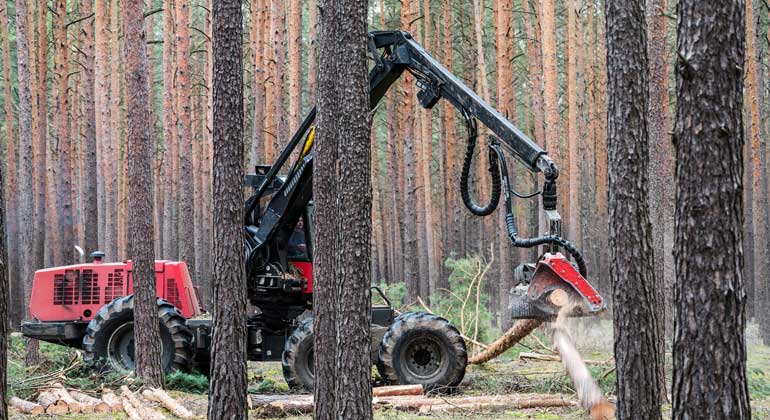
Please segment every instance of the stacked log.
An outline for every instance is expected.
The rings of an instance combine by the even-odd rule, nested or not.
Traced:
[[[70,393],[74,399],[78,401],[81,405],[82,412],[85,413],[91,412],[102,413],[112,412],[110,405],[103,401],[81,392],[75,391],[70,391]]]
[[[123,385],[121,388],[121,395],[123,398],[122,402],[125,410],[127,402],[138,413],[140,417],[146,420],[166,420],[165,416],[157,411],[145,406],[127,386]]]
[[[69,413],[69,408],[68,404],[64,401],[60,399],[56,395],[49,391],[44,391],[39,394],[37,401],[38,403],[45,408],[45,414],[52,414],[61,415]]]
[[[102,399],[110,408],[112,412],[119,412],[124,411],[121,399],[116,396],[110,389],[102,389]]]
[[[12,397],[9,402],[12,407],[16,410],[22,413],[37,416],[45,413],[45,408],[41,405],[34,402],[23,400],[16,397]]]

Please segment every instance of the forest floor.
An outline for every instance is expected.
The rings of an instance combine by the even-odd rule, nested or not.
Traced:
[[[498,359],[483,366],[470,366],[460,392],[464,395],[493,395],[517,393],[531,393],[575,395],[559,362],[536,362],[519,360],[519,353],[531,351],[547,352],[548,340],[540,333],[540,339],[530,338]],[[69,366],[73,358],[72,350],[59,346],[43,343],[41,347],[45,363],[34,370],[25,370],[21,363],[22,339],[14,335],[9,361],[9,380],[11,392],[23,398],[29,398],[35,391],[34,386],[25,389],[24,383],[30,384],[34,378],[54,375],[70,389],[98,389],[104,382],[115,388],[126,379],[117,375],[97,376],[84,367],[76,367],[62,376],[56,373]],[[378,420],[443,420],[480,419],[499,420],[506,419],[569,420],[588,419],[585,411],[579,408],[551,408],[545,409],[494,411],[485,412],[473,411],[450,414],[419,415],[392,410],[377,410],[374,417]],[[613,396],[615,377],[611,352],[612,334],[607,321],[598,325],[577,327],[578,346],[584,358],[591,361],[589,369],[605,393]],[[756,343],[756,327],[748,331],[749,353],[748,373],[754,419],[770,420],[770,348]],[[172,373],[167,380],[172,396],[202,418],[206,416],[207,398],[205,394],[208,385],[204,376]],[[264,394],[291,394],[282,378],[280,363],[259,363],[249,362],[250,393]],[[99,420],[127,418],[121,414],[93,415],[74,414],[65,416],[45,416],[51,419],[66,419]],[[12,412],[11,419],[26,420],[33,417]],[[288,420],[303,420],[313,418],[309,415],[284,418]],[[257,411],[252,411],[249,418],[262,418]],[[670,409],[666,405],[663,417]]]

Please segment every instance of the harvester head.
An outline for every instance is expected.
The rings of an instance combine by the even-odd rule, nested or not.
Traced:
[[[605,309],[605,303],[600,295],[561,253],[546,253],[536,265],[521,265],[516,268],[515,280],[520,284],[511,291],[510,302],[510,307],[512,319],[536,319],[546,321],[554,320],[561,310],[569,311],[564,315],[571,317],[596,316]]]

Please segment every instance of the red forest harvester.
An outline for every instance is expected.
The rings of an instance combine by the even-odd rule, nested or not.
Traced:
[[[520,266],[516,271],[519,285],[513,295],[512,318],[554,319],[559,309],[548,297],[557,289],[575,303],[571,316],[592,315],[604,309],[602,299],[586,281],[586,265],[576,248],[560,237],[560,218],[556,210],[558,168],[538,146],[425,51],[407,32],[383,31],[369,33],[369,48],[374,64],[370,74],[370,103],[373,110],[396,80],[407,70],[415,76],[419,90],[418,97],[422,107],[431,108],[444,97],[462,114],[469,134],[461,177],[461,196],[466,207],[477,216],[490,216],[504,196],[507,232],[516,247],[546,246],[546,252],[537,264]],[[248,360],[282,361],[285,379],[293,387],[313,387],[313,322],[307,312],[312,309],[313,213],[312,193],[314,120],[316,113],[313,108],[273,165],[259,167],[244,180],[255,192],[245,203],[244,230],[249,300],[258,310],[248,318]],[[31,319],[21,326],[26,336],[85,349],[87,360],[99,361],[116,370],[133,368],[133,311],[131,263],[101,263],[103,255],[97,254],[92,263],[41,270],[36,273],[30,305]],[[419,383],[431,388],[458,386],[464,375],[467,362],[465,343],[456,328],[443,318],[425,313],[405,313],[396,317],[390,303],[372,307],[372,356],[384,381],[395,383]],[[184,262],[160,261],[156,263],[158,302],[165,369],[189,369],[197,363],[203,372],[207,371],[210,340],[210,321],[196,318],[203,310]],[[518,236],[512,209],[512,194],[527,199],[510,188],[504,152],[512,153],[529,171],[544,174],[542,202],[551,232],[538,238],[523,239]],[[468,185],[477,138],[477,120],[497,136],[490,141],[489,156],[492,191],[489,203],[482,207],[473,202]],[[573,258],[577,269],[558,250],[563,249]],[[290,166],[286,165],[296,148],[299,156]]]

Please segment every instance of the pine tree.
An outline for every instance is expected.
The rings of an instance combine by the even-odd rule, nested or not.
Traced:
[[[370,136],[371,122],[369,106],[366,54],[367,2],[359,0],[321,0],[321,33],[319,37],[318,117],[313,186],[315,208],[314,219],[315,258],[314,273],[318,287],[314,290],[315,384],[315,418],[319,420],[346,419],[372,420],[370,340],[370,256],[360,250],[370,250],[371,220]],[[347,281],[353,274],[360,280],[353,283]]]
[[[742,116],[744,67],[738,64],[745,62],[745,39],[746,9],[743,1],[707,2],[680,0],[678,4],[677,49],[680,58],[676,64],[677,95],[674,139],[676,170],[676,209],[674,254],[676,271],[675,282],[675,319],[673,357],[673,419],[707,418],[712,419],[751,419],[746,370],[746,300],[743,271],[742,220],[743,211],[742,192],[744,129]],[[708,217],[703,217],[705,209],[721,209],[717,212],[708,212]],[[725,67],[724,63],[739,63]]]
[[[155,285],[155,261],[153,231],[153,173],[152,169],[153,153],[148,97],[146,35],[144,27],[144,0],[124,0],[122,11],[123,32],[125,36],[123,49],[125,68],[129,192],[129,230],[135,302],[134,325],[136,372],[145,384],[156,387],[162,387],[164,383],[161,362],[161,347]]]
[[[213,126],[218,128],[213,132],[213,175],[214,263],[211,360],[212,365],[209,395],[208,418],[212,420],[224,419],[233,420],[247,418],[247,409],[246,334],[246,281],[242,243],[243,209],[241,181],[244,173],[243,156],[243,108],[242,17],[241,0],[215,0],[213,4],[212,15],[213,61]]]
[[[662,399],[661,374],[662,355],[659,351],[663,336],[662,321],[658,316],[658,284],[655,274],[648,204],[648,181],[647,106],[648,102],[645,0],[608,1],[606,5],[608,61],[607,65],[609,104],[608,113],[609,127],[607,151],[610,160],[609,185],[611,269],[614,307],[613,314],[617,373],[618,417],[624,419],[661,419],[660,403]]]

